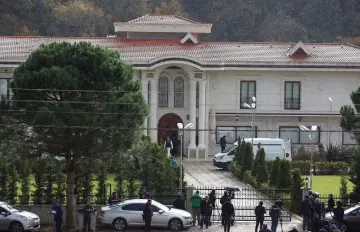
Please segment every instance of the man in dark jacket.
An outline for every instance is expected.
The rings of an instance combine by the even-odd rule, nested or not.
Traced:
[[[86,204],[82,210],[83,214],[83,231],[86,232],[90,232],[91,230],[91,222],[92,214],[96,212],[95,211],[94,207],[90,204]]]
[[[316,213],[315,213],[312,219],[311,224],[311,232],[319,232],[319,231],[322,227],[322,223],[321,223],[319,215]]]
[[[222,213],[224,221],[224,232],[230,232],[230,228],[231,222],[232,216],[233,218],[235,214],[233,205],[231,203],[230,198],[227,198],[222,206]]]
[[[178,193],[177,198],[173,203],[173,207],[177,209],[180,209],[185,210],[185,203],[183,199],[182,200],[180,193],[179,195]]]
[[[337,227],[340,228],[341,228],[342,224],[343,224],[344,216],[344,209],[341,201],[338,201],[337,203],[337,207],[333,210],[334,212],[334,218],[336,222]]]
[[[151,199],[148,199],[148,200],[143,211],[143,219],[145,222],[145,227],[144,231],[146,232],[150,232],[151,220],[152,220],[153,212],[151,205]]]
[[[305,228],[310,229],[310,219],[311,221],[310,215],[311,205],[309,200],[309,196],[305,196],[305,198],[301,203],[301,212],[303,219],[303,229],[305,232]]]
[[[55,205],[53,212],[54,210],[54,218],[55,222],[56,232],[62,232],[63,213],[63,209],[60,202],[56,202]]]
[[[264,220],[266,212],[266,211],[263,205],[263,203],[264,202],[260,201],[258,206],[256,206],[255,211],[256,221],[256,225],[255,232],[259,231],[258,230],[259,225],[260,225],[260,229],[261,227],[262,229]]]
[[[230,200],[230,198],[227,191],[225,191],[224,194],[220,199],[220,204],[223,205],[229,198]],[[224,219],[222,216],[222,225],[224,225]]]
[[[220,140],[221,152],[223,152],[225,150],[227,141],[226,142],[226,137],[224,134],[224,136],[220,138]]]
[[[276,232],[277,230],[278,223],[282,212],[281,213],[281,208],[279,206],[277,202],[275,202],[275,204],[270,208],[270,212],[268,213],[270,213],[271,221],[272,221],[271,230],[272,232]]]
[[[200,228],[203,228],[204,221],[207,229],[208,228],[210,217],[209,219],[209,215],[211,211],[211,204],[208,196],[206,196],[205,199],[203,199],[200,205],[201,220],[200,224]]]
[[[216,209],[215,208],[216,202],[216,194],[215,190],[212,190],[210,194],[209,195],[209,199],[212,207],[210,208],[212,209],[209,215],[210,220],[212,216],[212,210]],[[209,222],[210,227],[212,223],[211,224],[211,219]]]
[[[327,212],[331,212],[332,210],[335,206],[335,202],[333,198],[333,196],[334,195],[330,194],[328,199],[328,203]]]

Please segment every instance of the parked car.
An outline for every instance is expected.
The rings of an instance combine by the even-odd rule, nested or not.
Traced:
[[[123,231],[127,229],[127,227],[144,227],[145,224],[142,216],[143,212],[147,199],[134,199],[132,200],[128,200],[114,205],[108,206],[103,206],[99,213],[98,219],[98,223],[104,225],[108,226],[112,226],[115,230],[119,231]],[[161,227],[168,228],[173,231],[178,231],[184,228],[190,228],[192,225],[192,217],[190,213],[186,211],[172,208],[170,208],[152,199],[152,203],[153,215],[151,225],[153,227]]]
[[[2,231],[19,232],[36,230],[40,228],[40,220],[39,216],[33,213],[25,211],[22,211],[4,202],[0,202],[0,230]]]
[[[346,227],[342,229],[346,229],[346,232],[358,232],[360,227],[360,204],[359,204],[355,206],[344,210],[344,223]],[[333,220],[333,213],[327,213],[325,216],[325,221],[329,222],[329,221]]]

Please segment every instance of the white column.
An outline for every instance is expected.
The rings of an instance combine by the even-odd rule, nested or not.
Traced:
[[[205,106],[206,102],[205,95],[206,97],[205,89],[206,91],[205,85],[206,87],[206,82],[204,81],[199,81],[199,143],[198,148],[204,149],[206,148],[205,141],[205,123],[206,117],[205,113],[206,105]]]
[[[143,96],[146,106],[149,106],[148,91],[148,82],[150,82],[146,79],[143,79],[141,80],[142,84],[142,90]],[[148,117],[146,117],[144,121],[143,128],[144,128],[143,133],[144,137],[145,136],[149,135],[147,133],[148,122],[147,124],[148,120]]]
[[[157,142],[158,138],[157,124],[158,122],[157,118],[158,102],[157,91],[158,93],[158,80],[156,79],[152,79],[150,82],[151,86],[150,91],[151,91],[150,98],[151,102],[150,103],[150,135],[151,139],[153,142]]]
[[[194,124],[195,125],[196,123],[196,80],[190,80],[190,122]],[[188,148],[196,148],[196,134],[195,127],[190,132],[190,143]]]

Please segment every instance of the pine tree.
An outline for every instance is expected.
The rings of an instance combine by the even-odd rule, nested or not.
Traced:
[[[253,167],[254,162],[254,158],[253,147],[251,143],[246,143],[245,148],[245,152],[243,160],[243,164],[242,171],[244,172],[248,170],[251,171]]]
[[[257,151],[259,157],[258,158],[256,170],[255,174],[257,183],[259,184],[263,184],[268,183],[269,179],[269,175],[266,162],[265,156],[266,156],[265,152],[263,148],[262,148]],[[254,168],[253,169],[254,171]]]
[[[270,174],[270,183],[269,181],[270,186],[276,186],[279,172],[280,164],[281,161],[279,157],[277,157],[275,161],[272,162]]]
[[[239,137],[238,144],[239,145],[235,148],[235,152],[234,161],[237,165],[238,166],[242,167],[243,165],[244,158],[245,156],[245,151],[246,143],[243,139],[242,141]]]
[[[287,189],[291,187],[291,173],[290,162],[286,160],[281,160],[278,175],[276,187],[279,189]]]
[[[257,150],[254,162],[253,167],[251,172],[252,176],[256,176],[256,173],[258,169],[259,158],[261,146],[261,143],[259,143],[258,146],[258,150]]]
[[[340,197],[342,200],[343,205],[346,205],[347,204],[348,192],[347,178],[345,176],[341,176],[340,183],[339,194],[340,192]]]
[[[359,149],[354,153],[353,158],[353,162],[351,163],[349,177],[350,175],[350,181],[354,184],[353,193],[354,196],[358,196],[356,197],[358,198],[353,200],[359,201],[360,199],[360,149]]]

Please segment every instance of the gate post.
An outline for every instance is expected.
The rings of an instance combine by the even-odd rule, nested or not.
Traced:
[[[305,186],[301,188],[302,192],[302,200],[306,199],[305,198],[305,196],[307,196],[312,189],[311,187]]]
[[[186,204],[186,210],[191,213],[192,211],[192,204],[190,200],[191,197],[194,193],[195,188],[192,186],[187,186],[185,187],[186,193],[186,202],[185,200]]]

